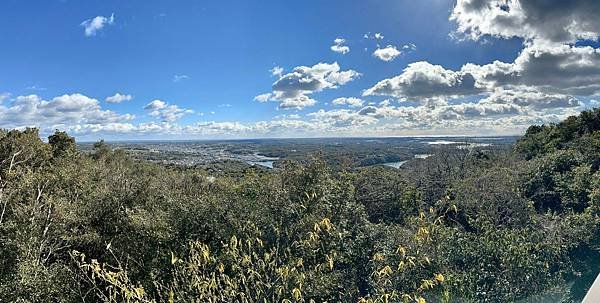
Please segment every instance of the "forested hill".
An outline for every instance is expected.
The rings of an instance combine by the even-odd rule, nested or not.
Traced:
[[[167,167],[130,158],[127,154],[99,141],[91,153],[82,153],[67,133],[57,132],[44,144],[36,129],[0,131],[0,302],[509,302],[530,299],[532,295],[548,294],[554,302],[578,302],[600,270],[600,109],[594,109],[555,125],[531,126],[511,151],[450,149],[397,170],[380,166],[352,169],[329,166],[317,157],[307,165],[289,161],[278,170],[268,171],[250,168],[233,177],[214,176],[202,168]]]
[[[539,126],[536,125],[529,127],[524,136],[517,145],[516,149],[530,159],[537,156],[543,156],[556,150],[573,149],[583,152],[593,152],[588,155],[590,159],[595,158],[597,162],[599,158],[597,153],[593,154],[599,144],[600,118],[600,107],[596,109],[582,112],[579,116],[571,116],[564,121],[558,124],[545,125]],[[595,163],[597,169],[598,162]]]

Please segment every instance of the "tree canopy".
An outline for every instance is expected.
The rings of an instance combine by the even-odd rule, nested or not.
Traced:
[[[579,284],[589,283],[598,273],[600,238],[600,109],[594,109],[554,125],[531,126],[511,151],[468,151],[456,149],[424,159],[402,170],[372,167],[358,169],[333,167],[317,156],[307,163],[290,162],[271,172],[246,171],[242,177],[212,176],[210,169],[167,167],[135,159],[103,142],[96,143],[91,154],[79,151],[74,139],[60,130],[43,142],[37,129],[1,131],[0,141],[0,301],[5,302],[506,302],[527,298],[579,277]],[[581,294],[574,291],[563,302],[576,302]]]

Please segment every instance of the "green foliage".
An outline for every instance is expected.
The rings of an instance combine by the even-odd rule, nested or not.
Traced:
[[[600,139],[598,109],[555,125],[531,127],[512,152],[459,150],[443,151],[427,159],[415,160],[402,171],[373,167],[355,170],[334,166],[318,158],[304,163],[284,162],[274,171],[237,167],[226,172],[227,162],[220,169],[167,167],[136,160],[100,141],[89,154],[81,153],[67,133],[55,132],[45,144],[35,129],[0,131],[0,302],[455,302],[510,302],[540,293],[576,276],[591,277],[599,272],[588,264],[600,253]]]
[[[392,170],[385,167],[377,166],[378,167],[368,168],[361,171],[355,177],[355,186],[356,190],[355,197],[357,202],[363,205],[370,221],[374,223],[384,222],[393,223],[403,223],[406,217],[412,215],[416,214],[419,206],[420,194],[416,188],[403,176],[395,170]]]
[[[48,142],[52,149],[53,157],[58,158],[63,157],[67,157],[75,154],[77,149],[76,144],[74,138],[69,136],[66,132],[61,132],[57,130],[54,134],[48,137]]]
[[[554,151],[558,149],[563,149],[574,143],[579,144],[578,139],[593,136],[597,136],[600,129],[600,107],[592,110],[582,112],[579,116],[571,116],[564,121],[558,124],[545,125],[539,126],[535,125],[528,128],[524,136],[516,145],[515,150],[523,155],[528,159],[546,154]]]

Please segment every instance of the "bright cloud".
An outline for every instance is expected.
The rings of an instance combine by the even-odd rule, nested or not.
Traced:
[[[105,100],[108,103],[120,103],[124,101],[129,101],[133,99],[133,96],[128,94],[124,94],[116,93],[115,95],[107,97]]]
[[[383,61],[387,62],[392,61],[397,57],[403,53],[394,46],[393,45],[389,45],[384,48],[378,48],[373,52],[373,56]]]
[[[109,17],[101,16],[97,16],[91,19],[86,20],[81,23],[80,25],[84,27],[85,31],[84,29],[85,36],[94,36],[107,25],[113,25],[114,23],[114,13]]]
[[[102,125],[110,123],[116,123],[133,120],[135,117],[129,114],[122,115],[112,111],[102,109],[98,101],[94,99],[81,94],[73,94],[59,96],[48,100],[44,100],[40,97],[36,95],[18,96],[11,102],[4,105],[0,105],[0,128],[16,128],[28,126],[35,126],[43,129],[62,128],[62,126],[70,124],[79,124]]]
[[[363,105],[364,101],[358,98],[352,97],[339,97],[341,98],[337,98],[332,101],[332,104],[337,105],[347,105],[351,107],[359,107]]]
[[[342,71],[337,62],[329,64],[327,63],[319,63],[311,67],[305,66],[300,66],[295,68],[289,73],[281,75],[277,81],[273,83],[272,88],[273,92],[259,95],[253,99],[259,102],[276,101],[280,102],[279,107],[283,109],[294,108],[298,109],[315,105],[316,101],[307,95],[316,93],[326,89],[334,89],[358,78],[361,74],[353,70]]]
[[[379,47],[374,51],[372,55],[377,58],[383,61],[387,62],[392,61],[397,57],[403,54],[417,50],[416,49],[416,45],[411,43],[405,45],[399,50],[396,46],[392,45],[388,45],[384,48]]]
[[[181,75],[174,75],[172,81],[175,82],[179,82],[181,81],[190,79],[191,78],[187,75],[183,75],[185,74]]]
[[[367,96],[377,95],[386,96],[390,96],[405,100],[407,99],[424,102],[437,97],[457,97],[482,93],[484,89],[481,84],[477,82],[474,75],[467,71],[454,71],[446,69],[439,65],[434,65],[423,61],[409,64],[400,75],[393,78],[382,80],[374,86],[366,90],[362,95]]]
[[[350,52],[350,48],[348,46],[344,45],[346,41],[345,39],[341,38],[337,38],[334,40],[334,44],[329,48],[333,51],[337,53],[344,54]]]
[[[509,0],[458,0],[450,18],[458,24],[457,32],[462,35],[475,40],[487,35],[505,38],[518,37],[548,43],[569,43],[581,39],[589,39],[593,40],[600,36],[600,2],[593,0],[579,0],[563,1],[559,0],[537,1]]]
[[[284,70],[283,68],[279,66],[276,66],[274,67],[270,70],[269,70],[273,76],[279,76],[279,78],[282,74]]]
[[[10,94],[8,93],[0,93],[0,104],[4,101],[10,98]]]
[[[170,135],[207,137],[308,136],[462,134],[512,134],[523,131],[528,125],[557,122],[584,109],[600,105],[600,49],[597,43],[600,33],[600,2],[595,0],[547,1],[501,0],[458,0],[448,18],[457,26],[452,37],[476,41],[493,41],[504,38],[522,42],[521,49],[508,61],[478,58],[482,63],[466,63],[457,65],[457,61],[419,59],[397,69],[396,73],[375,79],[377,68],[392,68],[400,63],[399,57],[417,49],[412,42],[404,45],[391,41],[392,33],[369,32],[360,43],[367,53],[355,54],[357,58],[372,56],[383,61],[397,64],[376,65],[373,69],[364,68],[370,77],[357,81],[362,75],[353,69],[342,69],[337,62],[294,67],[289,69],[273,65],[269,75],[275,78],[270,90],[253,98],[258,103],[276,104],[277,109],[292,109],[303,110],[300,115],[293,111],[279,111],[274,118],[265,117],[253,122],[227,121],[203,121],[181,122],[183,116],[194,113],[191,104],[177,105],[158,99],[151,101],[139,110],[149,122],[140,123],[134,116],[105,109],[96,99],[80,94],[70,94],[49,98],[36,95],[12,96],[8,93],[0,94],[0,128],[38,126],[47,132],[57,128],[72,131],[76,135],[124,134],[146,136]],[[114,15],[98,16],[81,23],[87,36],[94,36],[116,23]],[[229,107],[237,101],[226,96],[211,103],[204,113],[195,114],[193,119],[216,119],[226,114],[217,115],[209,109]],[[344,55],[350,52],[349,41],[339,36],[330,47],[331,51]],[[104,99],[106,103],[119,103],[133,100],[131,95],[118,92]],[[358,94],[357,88],[363,90],[360,97],[331,97],[332,91],[338,89],[340,95],[351,96]],[[179,74],[172,77],[173,83],[191,79],[187,75]],[[268,58],[289,65],[288,58]],[[332,105],[319,108],[321,97]],[[34,83],[49,83],[43,79],[36,79]],[[42,90],[31,85],[30,90]],[[274,114],[265,110],[265,115]]]
[[[147,104],[144,109],[148,111],[150,116],[157,118],[164,122],[173,122],[183,117],[184,115],[193,113],[194,111],[189,109],[185,109],[181,108],[176,105],[171,105],[161,100],[157,99]]]

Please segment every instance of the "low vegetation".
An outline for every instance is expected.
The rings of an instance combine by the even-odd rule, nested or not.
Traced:
[[[0,131],[0,302],[492,302],[513,302],[575,279],[578,285],[589,283],[600,270],[591,264],[600,258],[600,108],[553,125],[531,126],[511,151],[447,150],[399,170],[375,166],[358,169],[332,167],[317,156],[307,164],[288,161],[272,172],[246,170],[242,176],[213,176],[208,169],[169,167],[133,159],[99,141],[91,153],[79,152],[73,138],[59,131],[43,142],[36,129]],[[576,302],[580,294],[574,293],[564,300]]]

